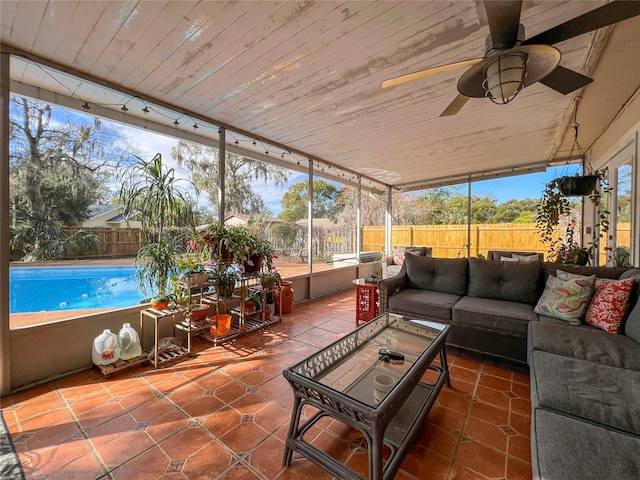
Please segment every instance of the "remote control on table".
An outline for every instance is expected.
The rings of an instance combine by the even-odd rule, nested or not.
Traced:
[[[391,350],[384,348],[383,348],[379,350],[379,356],[383,357],[383,360],[387,362],[391,360],[404,361],[404,356],[402,353]]]

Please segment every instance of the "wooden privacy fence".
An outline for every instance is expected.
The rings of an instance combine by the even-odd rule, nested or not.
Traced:
[[[392,246],[432,246],[434,257],[450,258],[467,256],[467,243],[471,245],[470,256],[486,255],[489,250],[521,251],[547,253],[547,247],[542,243],[534,223],[527,224],[473,224],[469,227],[465,225],[401,225],[392,227]],[[98,236],[102,242],[100,250],[81,257],[112,257],[135,256],[140,248],[140,229],[85,228]],[[333,227],[314,227],[312,251],[315,258],[330,258],[334,254],[355,252],[356,236],[354,227],[349,226],[337,226]],[[384,226],[364,226],[361,231],[362,251],[381,251],[384,245],[385,234]],[[281,240],[270,238],[275,247],[282,250],[306,247],[307,238],[306,229],[300,228],[292,245],[280,245]],[[630,245],[630,224],[618,224],[617,233],[618,245]],[[69,235],[74,234],[79,228],[71,228],[64,231]],[[606,262],[606,253],[602,249],[601,262]]]
[[[69,257],[69,259],[79,257],[86,258],[109,257],[119,257],[134,256],[137,254],[141,244],[140,237],[140,230],[129,228],[87,228],[73,227],[64,229],[66,234],[70,236],[76,233],[80,229],[91,232],[99,237],[101,241],[101,245],[97,251]]]
[[[429,246],[433,248],[433,256],[444,258],[467,257],[467,243],[471,245],[471,256],[486,255],[489,250],[523,251],[547,253],[547,248],[541,241],[534,224],[487,224],[457,225],[404,225],[392,227],[392,246]],[[369,251],[380,251],[384,245],[384,226],[368,226],[362,228],[362,250]]]

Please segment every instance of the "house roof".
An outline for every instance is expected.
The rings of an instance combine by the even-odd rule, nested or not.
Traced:
[[[89,212],[90,214],[89,221],[107,214],[111,213],[114,214],[104,221],[107,223],[118,223],[128,220],[122,213],[124,206],[115,204],[95,204],[89,206]],[[140,215],[140,211],[134,211],[129,215],[129,219],[135,218],[136,216]]]
[[[306,172],[309,158],[314,160],[317,174],[347,183],[355,181],[354,173],[364,175],[363,187],[383,190],[386,184],[402,190],[528,171],[568,158],[573,140],[574,96],[581,95],[579,114],[581,147],[589,149],[640,88],[638,61],[640,16],[556,44],[562,53],[561,66],[590,76],[596,81],[573,94],[563,96],[539,83],[528,86],[509,105],[495,105],[485,99],[471,99],[455,117],[438,117],[457,94],[456,82],[464,70],[454,70],[388,89],[379,88],[383,80],[423,69],[483,56],[489,28],[482,3],[473,1],[367,2],[356,1],[218,2],[126,2],[46,1],[30,2],[6,0],[0,2],[1,40],[11,55],[11,88],[14,92],[72,108],[90,107],[89,112],[118,121],[215,146],[219,140],[219,126],[227,127],[227,149]],[[527,38],[608,3],[604,0],[523,2],[521,19]]]
[[[103,215],[106,213],[113,211],[117,211],[123,207],[118,205],[108,204],[95,204],[89,206],[90,219],[93,219]]]
[[[332,219],[328,218],[313,218],[313,226],[316,227],[330,228],[333,227],[342,227],[346,225],[344,222],[340,222],[336,223]],[[295,222],[295,224],[305,228],[308,226],[308,219],[302,219]]]

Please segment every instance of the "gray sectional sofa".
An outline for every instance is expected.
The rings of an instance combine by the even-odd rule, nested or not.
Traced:
[[[403,268],[397,276],[379,282],[381,312],[388,311],[448,323],[452,328],[448,343],[458,347],[526,363],[530,368],[532,412],[531,421],[532,468],[534,479],[554,480],[589,479],[640,479],[640,301],[640,270],[621,267],[574,267],[539,261],[524,263],[485,260],[424,258],[407,256]],[[612,279],[635,278],[636,282],[630,301],[629,314],[619,334],[612,334],[588,325],[573,326],[564,321],[537,314],[533,311],[549,274],[555,275],[557,269],[573,273]]]

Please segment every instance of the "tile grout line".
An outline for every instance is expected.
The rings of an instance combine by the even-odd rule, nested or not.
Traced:
[[[84,440],[88,445],[91,452],[93,454],[104,473],[103,475],[98,474],[97,478],[112,480],[112,477],[109,470],[94,444],[87,434],[91,429],[85,429],[81,424],[71,407],[71,402],[70,402],[64,398],[64,394],[60,391],[60,387],[54,382],[57,394],[68,413],[73,420]],[[102,382],[100,382],[101,386],[111,395],[111,393],[104,386]],[[119,417],[128,413],[126,411],[116,417]],[[94,429],[99,425],[95,425]]]
[[[460,430],[459,434],[447,471],[446,479],[452,478],[454,466],[457,464],[457,457],[461,443],[462,443],[464,431],[468,421],[477,389],[479,384],[482,373],[482,367],[484,364],[484,357],[483,357],[478,370],[471,395],[471,397],[465,413],[464,420]]]

